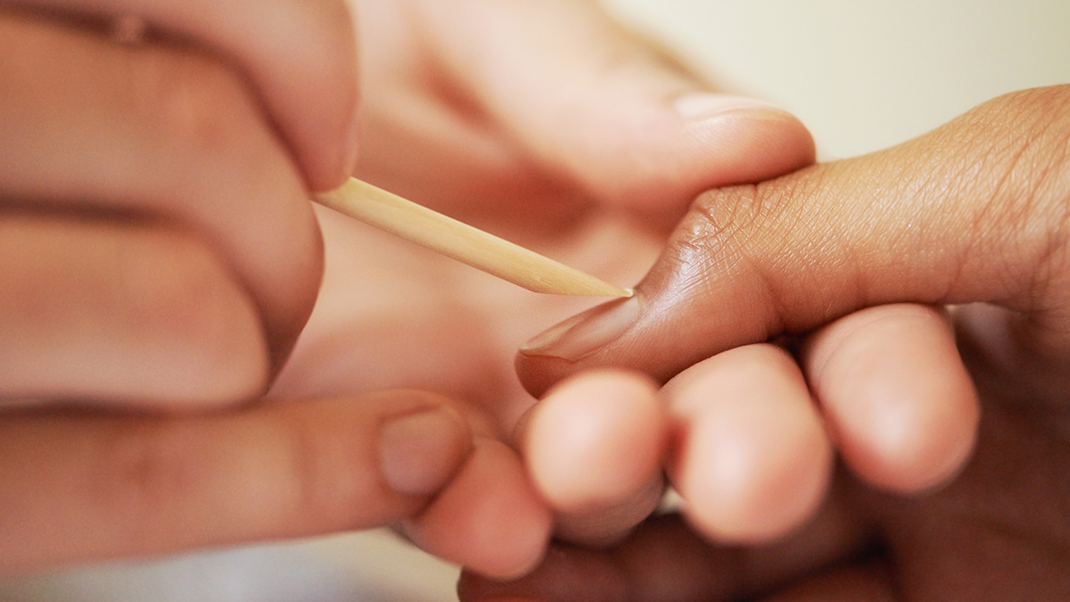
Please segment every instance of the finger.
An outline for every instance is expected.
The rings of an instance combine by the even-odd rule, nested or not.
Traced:
[[[531,485],[515,452],[497,440],[478,436],[471,456],[446,489],[438,495],[428,507],[418,515],[403,521],[401,530],[418,546],[434,555],[495,579],[515,578],[531,570],[541,560],[549,540],[552,526],[552,518],[549,510]]]
[[[751,345],[727,351],[687,369],[667,384],[663,393],[670,399],[675,425],[674,446],[669,464],[669,478],[685,501],[684,512],[697,529],[718,542],[754,544],[781,537],[806,521],[818,509],[829,483],[832,463],[831,447],[799,368],[789,354],[772,345]]]
[[[330,399],[258,405],[227,413],[179,417],[59,413],[7,413],[0,416],[0,554],[3,573],[26,571],[90,560],[155,554],[249,541],[298,537],[382,525],[418,512],[442,488],[467,457],[472,438],[463,419],[439,397],[412,392],[368,394],[357,399]]]
[[[51,208],[128,213],[141,218],[148,216],[170,226],[194,230],[219,251],[249,291],[262,317],[274,365],[279,366],[311,311],[322,270],[322,245],[306,193],[284,150],[237,79],[225,69],[198,55],[160,48],[125,48],[73,29],[56,28],[24,17],[0,19],[0,52],[11,59],[0,64],[0,84],[5,101],[0,109],[0,120],[7,125],[0,133],[7,163],[0,177],[1,203],[46,204]]]
[[[862,307],[898,302],[941,304],[990,301],[1027,314],[1034,329],[1052,334],[1069,332],[1063,301],[1067,288],[1065,198],[1070,186],[1064,144],[1070,125],[1070,86],[1014,93],[986,104],[928,135],[887,151],[808,169],[760,185],[711,191],[698,199],[656,265],[638,287],[635,298],[602,306],[553,328],[527,344],[517,364],[528,388],[537,394],[567,374],[587,367],[608,364],[644,371],[662,380],[721,350],[786,333],[801,333]]]
[[[283,136],[307,180],[307,184],[318,191],[339,186],[352,169],[357,145],[356,115],[358,94],[355,36],[347,2],[340,0],[271,0],[267,3],[247,0],[200,3],[141,0],[20,0],[18,4],[38,9],[67,11],[76,15],[116,20],[136,18],[152,33],[181,38],[222,58],[242,78],[248,80]]]
[[[928,490],[949,480],[963,466],[973,448],[980,414],[978,397],[956,347],[954,332],[944,312],[922,305],[891,305],[856,312],[818,331],[807,343],[802,357],[810,386],[821,404],[825,420],[846,463],[871,484],[901,493],[913,493]]]
[[[671,224],[694,195],[711,186],[762,180],[811,163],[814,157],[813,141],[804,127],[787,113],[749,99],[711,93],[710,87],[669,55],[608,19],[595,2],[527,0],[503,3],[485,0],[468,0],[452,3],[420,2],[420,25],[440,62],[465,95],[515,137],[543,164],[596,197],[626,206]],[[478,35],[471,34],[474,23],[480,24]]]
[[[0,344],[0,403],[70,400],[175,408],[191,408],[252,399],[262,388],[268,377],[268,356],[256,307],[226,266],[194,236],[157,226],[109,220],[75,219],[29,213],[8,213],[0,216]]]
[[[541,494],[558,513],[555,534],[559,539],[591,545],[606,545],[622,538],[657,507],[663,494],[662,457],[668,429],[668,421],[655,385],[648,378],[629,373],[600,371],[581,375],[554,389],[532,409],[521,425],[518,437],[531,478]]]

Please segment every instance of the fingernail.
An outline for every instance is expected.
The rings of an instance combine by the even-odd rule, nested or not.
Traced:
[[[763,108],[763,109],[784,110],[770,103],[749,97],[702,92],[697,92],[681,96],[673,101],[673,107],[680,116],[690,122],[700,122],[716,118],[732,111]]]
[[[524,354],[556,357],[571,361],[576,361],[588,356],[621,336],[637,321],[639,314],[639,298],[634,297],[611,302],[598,306],[564,321],[528,341],[520,350]]]
[[[380,429],[379,444],[380,463],[383,475],[390,486],[397,492],[416,495],[428,495],[436,492],[443,487],[454,473],[466,454],[469,446],[469,432],[462,418],[444,408],[435,409],[400,416],[385,423]]]

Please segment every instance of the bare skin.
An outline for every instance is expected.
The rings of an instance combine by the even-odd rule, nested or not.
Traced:
[[[534,401],[516,384],[509,358],[518,342],[543,325],[582,307],[502,290],[431,258],[397,259],[396,268],[358,282],[335,272],[347,259],[375,273],[381,237],[338,224],[308,201],[309,193],[337,185],[355,169],[361,176],[597,272],[612,259],[591,251],[629,231],[627,214],[671,216],[637,241],[619,277],[637,278],[692,195],[712,185],[761,180],[813,161],[808,132],[791,116],[749,100],[712,94],[710,86],[614,24],[590,2],[512,2],[490,11],[475,0],[451,1],[456,20],[438,19],[443,3],[404,0],[346,4],[340,0],[190,3],[137,0],[33,0],[1,7],[0,141],[6,160],[0,178],[0,466],[0,571],[5,573],[399,523],[425,548],[493,575],[515,576],[536,564],[551,533],[553,511],[530,485],[517,452],[497,437]],[[330,312],[347,303],[363,326],[331,332]],[[528,66],[505,73],[466,57],[505,57]],[[561,95],[565,81],[602,82]],[[485,515],[511,528],[487,532]],[[563,39],[572,40],[567,62],[559,53]],[[465,339],[464,354],[441,354]],[[384,307],[397,312],[382,330]],[[754,161],[756,147],[776,149]],[[611,153],[590,143],[612,140]],[[448,361],[433,371],[427,357]]]
[[[680,515],[649,519],[609,548],[561,544],[532,575],[512,583],[494,583],[469,573],[461,582],[462,599],[589,600],[949,600],[1061,599],[1070,594],[1066,517],[1070,509],[1070,444],[1066,414],[1070,350],[1067,209],[1070,205],[1070,90],[1066,86],[1020,92],[993,100],[926,136],[880,153],[809,168],[756,186],[719,189],[701,196],[639,288],[640,308],[624,326],[576,325],[538,338],[517,361],[526,384],[535,392],[574,374],[610,365],[671,379],[663,393],[672,432],[664,449],[667,474],[685,499]],[[772,403],[807,410],[794,418],[800,425],[818,418],[840,458],[823,500],[791,521],[781,521],[783,481],[763,479],[768,473],[823,475],[828,445],[797,445],[794,456],[743,454],[784,424],[741,421],[738,416]],[[726,421],[737,426],[711,453],[704,429]],[[793,392],[767,386],[777,378],[804,378],[806,386]],[[796,361],[766,342],[771,337],[789,344]],[[613,310],[598,309],[587,315],[614,322]],[[712,470],[732,459],[743,467],[734,472]],[[742,388],[735,375],[765,373]]]

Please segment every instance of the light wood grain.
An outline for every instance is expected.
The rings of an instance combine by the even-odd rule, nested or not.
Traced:
[[[537,293],[613,297],[629,297],[633,293],[478,229],[352,177],[347,183],[335,190],[317,195],[317,202],[364,222]]]

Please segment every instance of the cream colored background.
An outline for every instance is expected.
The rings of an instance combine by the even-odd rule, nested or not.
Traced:
[[[1019,88],[1070,82],[1070,1],[1064,0],[687,0],[609,0],[612,9],[637,26],[660,35],[695,62],[738,89],[769,99],[799,115],[815,134],[823,158],[844,157],[875,150],[921,134],[986,99]],[[290,545],[258,547],[133,566],[105,567],[0,583],[0,600],[28,602],[243,602],[452,601],[456,571],[405,548],[381,532]]]
[[[933,128],[985,100],[1016,89],[1070,82],[1070,3],[1066,0],[608,0],[608,4],[633,23],[671,39],[688,57],[729,82],[778,104],[800,116],[816,135],[823,158],[841,158],[875,150],[909,139]]]

